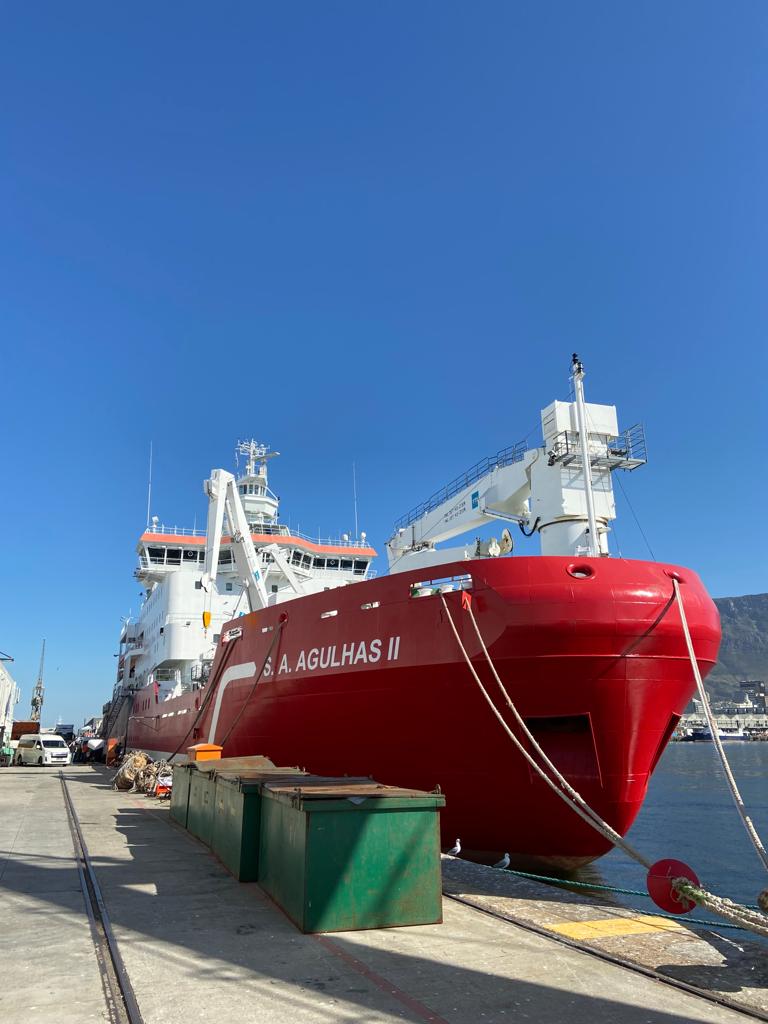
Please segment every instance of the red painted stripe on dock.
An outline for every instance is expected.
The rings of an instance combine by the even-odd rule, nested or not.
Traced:
[[[333,940],[324,934],[315,934],[314,938],[329,951],[369,980],[384,992],[392,996],[417,1015],[423,1020],[432,1024],[449,1024],[446,1020],[415,998],[409,995],[346,951]]]

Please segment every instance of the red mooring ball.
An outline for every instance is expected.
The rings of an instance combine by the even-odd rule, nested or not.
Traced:
[[[674,859],[662,859],[652,865],[648,872],[647,879],[647,887],[650,896],[658,907],[665,911],[675,914],[684,914],[694,909],[695,904],[678,894],[672,886],[672,880],[678,878],[684,878],[696,886],[700,885],[699,879],[693,870],[685,863]]]

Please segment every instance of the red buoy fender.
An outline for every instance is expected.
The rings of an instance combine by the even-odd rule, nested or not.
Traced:
[[[675,914],[683,914],[695,909],[695,904],[678,893],[672,886],[672,880],[678,878],[684,878],[697,887],[701,884],[696,874],[685,862],[674,859],[662,859],[653,864],[647,874],[647,887],[650,896],[658,907],[665,911]]]

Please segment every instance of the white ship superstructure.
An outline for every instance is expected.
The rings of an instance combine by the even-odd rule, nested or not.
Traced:
[[[232,537],[238,530],[225,519],[214,580],[206,576],[206,530],[166,527],[154,515],[137,543],[139,563],[134,575],[143,588],[143,603],[138,618],[125,621],[120,638],[118,670],[109,723],[112,732],[120,698],[153,682],[159,701],[199,687],[206,679],[224,623],[251,610],[235,562]],[[253,439],[237,444],[237,454],[245,457],[245,471],[234,480],[260,565],[261,576],[270,604],[364,580],[374,575],[370,565],[377,552],[366,543],[365,532],[355,539],[343,534],[339,539],[311,538],[279,522],[279,500],[268,485],[268,462],[279,454]],[[211,611],[208,629],[203,626],[203,611]]]

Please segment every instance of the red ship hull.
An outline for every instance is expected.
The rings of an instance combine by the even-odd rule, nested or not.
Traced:
[[[225,742],[224,757],[263,752],[279,764],[299,764],[318,774],[370,775],[383,783],[443,791],[442,834],[446,846],[460,836],[465,854],[482,860],[510,852],[515,863],[571,869],[599,857],[611,848],[533,773],[485,703],[450,629],[440,596],[412,596],[411,587],[425,576],[423,568],[301,598],[235,620],[243,635],[218,649],[208,687],[158,704],[149,686],[135,696],[127,744],[163,756],[201,741]],[[442,566],[433,573],[470,575],[472,608],[494,664],[516,706],[548,755],[593,807],[623,835],[642,806],[650,776],[695,687],[670,574],[677,573],[700,670],[705,676],[716,661],[721,632],[717,610],[698,577],[688,569],[640,561],[578,559],[591,576],[573,577],[573,558],[538,557],[475,560]],[[519,732],[494,683],[458,591],[445,598],[472,662],[510,728]],[[273,642],[271,658],[256,686],[256,679]]]

